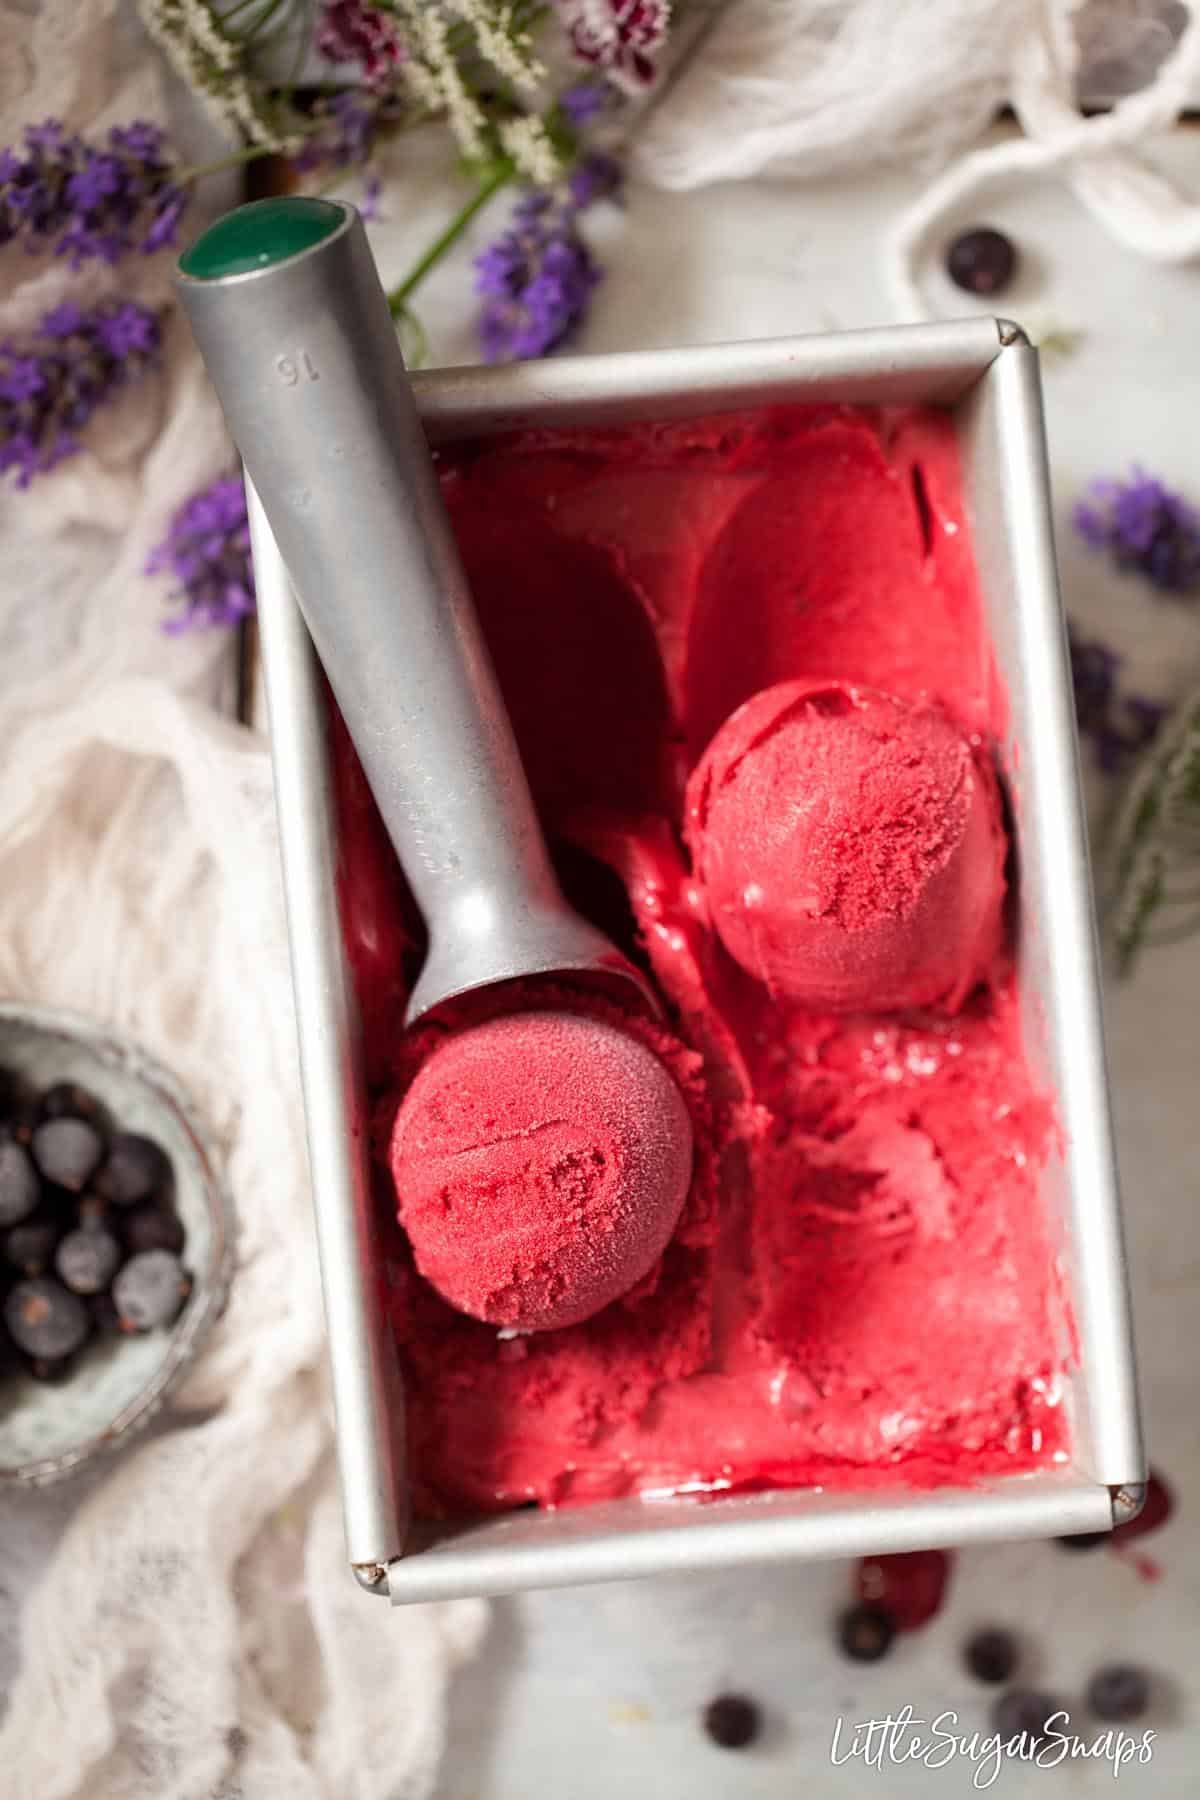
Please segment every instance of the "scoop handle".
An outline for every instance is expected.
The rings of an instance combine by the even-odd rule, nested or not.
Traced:
[[[477,621],[387,303],[361,221],[348,204],[290,201],[340,214],[300,249],[231,274],[189,251],[181,261],[178,287],[199,347],[411,889],[430,930],[430,951],[409,1011],[410,1018],[454,991],[540,971],[586,967],[616,953],[565,905],[552,870],[509,721]]]

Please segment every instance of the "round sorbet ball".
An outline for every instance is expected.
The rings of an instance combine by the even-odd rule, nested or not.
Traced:
[[[1006,845],[997,782],[990,764],[937,708],[836,681],[787,682],[759,692],[730,716],[712,740],[689,781],[686,835],[713,926],[730,955],[774,994],[829,1012],[935,1006],[954,1010],[984,974],[1001,945]]]
[[[388,1157],[401,1217],[420,1273],[455,1309],[497,1326],[525,1330],[561,1328],[588,1319],[647,1276],[670,1239],[690,1187],[693,1152],[690,1118],[680,1090],[660,1060],[639,1041],[611,1025],[571,1013],[525,1012],[473,1027],[447,1039],[422,1066],[398,1109]]]

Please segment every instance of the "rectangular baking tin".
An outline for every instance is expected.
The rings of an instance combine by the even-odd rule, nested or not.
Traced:
[[[355,1007],[338,924],[333,875],[336,854],[323,704],[314,654],[261,508],[250,494],[264,668],[270,714],[316,1217],[327,1311],[349,1558],[362,1585],[399,1603],[797,1558],[840,1556],[1105,1529],[1139,1510],[1145,1479],[1104,1061],[1097,967],[1063,620],[1057,588],[1036,354],[1015,325],[982,319],[705,348],[571,358],[505,368],[434,371],[414,377],[422,415],[433,444],[531,426],[610,425],[782,403],[933,404],[951,409],[958,429],[974,553],[1011,717],[1002,757],[1015,820],[1021,896],[1019,937],[1027,1048],[1037,1075],[1056,1096],[1064,1153],[1045,1170],[1042,1199],[1054,1227],[1077,1337],[1066,1393],[1074,1450],[1069,1465],[929,1492],[862,1493],[790,1490],[719,1498],[628,1499],[562,1511],[524,1511],[451,1525],[409,1526],[399,1371],[378,1298],[369,1196],[365,1097],[357,1068]]]

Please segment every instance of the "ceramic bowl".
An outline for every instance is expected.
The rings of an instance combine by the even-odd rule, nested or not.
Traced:
[[[184,1260],[192,1279],[191,1292],[172,1327],[127,1337],[93,1338],[67,1381],[43,1385],[21,1373],[0,1377],[0,1485],[40,1485],[62,1479],[97,1458],[121,1448],[158,1413],[167,1395],[196,1356],[224,1307],[233,1268],[233,1217],[214,1149],[188,1098],[174,1077],[130,1040],[81,1015],[0,1002],[0,1064],[40,1089],[60,1081],[78,1082],[96,1095],[123,1129],[144,1134],[161,1144],[174,1166],[174,1203],[186,1232]]]

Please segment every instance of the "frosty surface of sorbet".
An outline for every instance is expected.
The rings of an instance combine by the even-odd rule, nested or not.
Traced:
[[[671,1021],[649,1044],[685,1097],[696,1146],[692,1181],[671,1241],[636,1288],[584,1323],[513,1339],[452,1309],[420,1273],[399,1227],[382,1276],[406,1374],[408,1451],[418,1510],[431,1515],[652,1493],[816,1484],[835,1489],[958,1483],[1047,1464],[1066,1444],[1058,1393],[1064,1307],[1037,1187],[1055,1121],[1022,1056],[1014,972],[993,920],[999,851],[971,851],[988,881],[950,904],[979,910],[979,957],[962,947],[937,1007],[859,1011],[808,1006],[756,978],[722,944],[684,840],[686,786],[726,719],[760,692],[796,681],[877,690],[946,725],[949,788],[995,755],[1006,726],[971,561],[951,421],[940,413],[789,409],[592,433],[549,432],[461,447],[442,459],[443,490],[560,875],[571,901],[653,969]],[[366,1008],[368,1065],[377,1102],[381,1207],[396,1211],[386,1155],[398,1104],[447,1035],[441,1026],[398,1035],[394,999],[420,964],[419,924],[397,893],[395,868],[341,741],[342,896],[348,943]],[[981,799],[947,809],[956,826],[908,865],[919,902],[989,814]],[[968,769],[958,746],[965,738],[984,760]],[[865,886],[853,905],[869,921],[874,900]],[[970,981],[957,1013],[944,1007]]]
[[[996,783],[989,765],[937,708],[843,683],[812,680],[779,684],[756,695],[730,716],[707,749],[688,786],[687,838],[714,929],[731,955],[772,992],[816,1009],[885,1011],[935,1005],[955,1010],[992,964],[1000,945],[1006,847]]]
[[[691,1128],[682,1095],[661,1061],[639,1040],[605,1022],[566,1012],[532,1011],[501,1017],[450,1036],[423,1064],[405,1096],[391,1136],[390,1163],[403,1223],[420,1273],[458,1310],[496,1325],[523,1330],[559,1329],[588,1318],[634,1287],[658,1260],[678,1221],[692,1174]]]

